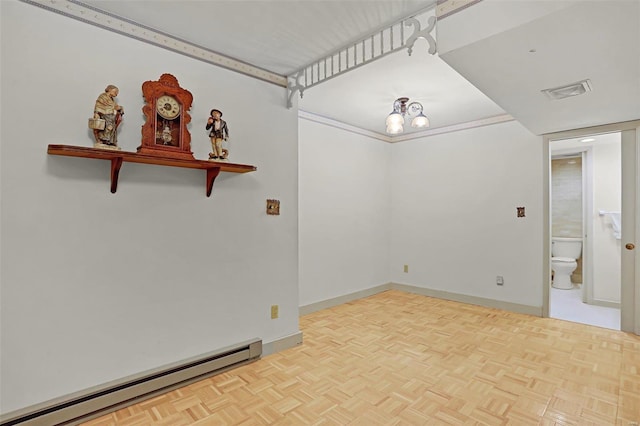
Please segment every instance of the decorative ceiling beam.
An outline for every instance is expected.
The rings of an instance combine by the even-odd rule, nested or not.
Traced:
[[[481,1],[482,0],[438,0],[436,10],[436,15],[439,20],[443,19],[449,16],[467,8]]]
[[[399,20],[381,29],[358,41],[351,43],[300,69],[288,76],[288,97],[287,104],[288,108],[292,107],[293,97],[297,91],[303,98],[304,91],[314,86],[407,47],[408,55],[412,54],[414,43],[421,38],[427,40],[429,47],[428,52],[433,55],[437,52],[436,40],[431,34],[436,24],[436,18],[432,12],[435,6],[431,4],[430,6],[417,13]],[[412,31],[405,31],[405,27],[412,27]]]
[[[138,40],[214,65],[218,66],[283,87],[287,87],[287,78],[283,76],[218,53],[162,32],[133,21],[106,12],[77,0],[20,0],[22,1],[71,18]]]

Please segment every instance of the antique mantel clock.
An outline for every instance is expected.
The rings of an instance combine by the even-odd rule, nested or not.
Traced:
[[[143,95],[146,102],[142,110],[146,121],[142,128],[142,144],[137,149],[138,153],[172,158],[189,159],[195,159],[190,147],[190,135],[186,125],[192,120],[188,112],[194,99],[190,92],[180,87],[177,79],[172,74],[163,74],[158,81],[145,81],[142,86]]]

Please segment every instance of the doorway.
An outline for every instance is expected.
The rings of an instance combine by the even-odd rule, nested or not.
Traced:
[[[551,264],[551,200],[550,196],[551,166],[551,144],[558,140],[584,138],[593,135],[601,135],[619,132],[621,144],[621,204],[620,215],[622,225],[620,243],[620,330],[640,335],[640,273],[636,275],[636,270],[640,271],[640,256],[636,256],[636,243],[639,239],[636,223],[640,223],[640,213],[638,191],[640,187],[636,177],[637,171],[640,171],[640,120],[612,124],[543,135],[543,209],[546,213],[543,217],[543,268],[541,281],[543,298],[543,317],[550,317],[551,279],[552,275]],[[600,207],[594,205],[591,210],[592,214]],[[597,175],[593,178],[597,182]]]
[[[550,187],[552,276],[549,301],[549,317],[612,329],[620,330],[621,261],[619,220],[621,208],[621,132],[614,132],[577,138],[553,140],[550,145],[551,164]],[[568,243],[577,254],[566,253]],[[558,277],[557,269],[563,269],[562,276]],[[573,260],[557,257],[570,255]]]

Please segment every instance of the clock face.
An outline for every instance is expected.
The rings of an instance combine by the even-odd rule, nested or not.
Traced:
[[[163,95],[157,99],[156,104],[156,109],[158,114],[162,117],[169,120],[174,119],[180,115],[181,109],[179,102],[173,97],[168,95]]]

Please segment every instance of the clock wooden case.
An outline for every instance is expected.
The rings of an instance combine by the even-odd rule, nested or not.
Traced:
[[[170,74],[163,74],[158,81],[145,81],[142,86],[143,95],[146,102],[142,110],[146,121],[142,128],[142,144],[137,149],[138,153],[171,158],[188,159],[195,159],[190,146],[191,137],[186,125],[192,120],[189,113],[193,100],[193,96],[188,90],[181,88],[176,77]]]

